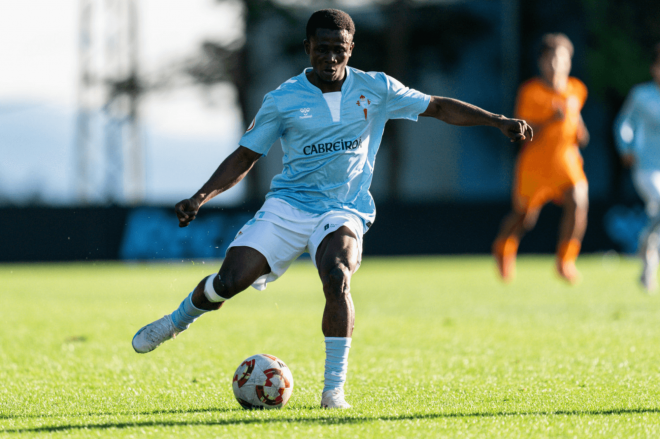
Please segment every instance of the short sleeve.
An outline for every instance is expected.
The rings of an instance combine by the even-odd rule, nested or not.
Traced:
[[[261,107],[256,116],[240,140],[239,144],[263,155],[267,155],[269,150],[275,141],[281,137],[283,129],[279,112],[272,96],[268,93],[264,99]]]
[[[384,75],[387,82],[387,90],[386,109],[387,119],[407,119],[417,121],[419,115],[427,110],[431,97],[414,89],[409,88],[405,86],[397,80],[387,75]]]
[[[582,81],[577,78],[572,77],[574,78],[571,78],[575,85],[576,93],[578,97],[580,100],[581,105],[583,106],[587,99],[588,95],[588,90],[586,86]]]
[[[619,153],[624,154],[630,153],[634,149],[636,125],[635,123],[638,97],[638,89],[633,89],[629,94],[614,122],[614,134],[615,144]]]

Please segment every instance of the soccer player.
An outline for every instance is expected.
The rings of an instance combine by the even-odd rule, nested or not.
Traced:
[[[551,200],[563,206],[563,212],[556,255],[556,267],[559,275],[571,283],[575,283],[580,277],[575,265],[587,224],[588,196],[588,184],[582,165],[583,161],[578,147],[586,146],[590,138],[581,115],[581,110],[587,96],[587,89],[579,79],[569,76],[573,53],[573,44],[564,34],[545,34],[542,40],[538,64],[541,75],[524,83],[519,90],[516,107],[516,116],[529,122],[536,134],[533,144],[525,141],[517,161],[513,195],[513,210],[503,221],[493,246],[493,252],[500,275],[507,282],[515,276],[515,263],[519,242],[525,232],[531,230],[536,224],[541,208]]]
[[[350,289],[351,278],[361,264],[363,235],[375,220],[375,206],[369,191],[376,156],[387,120],[398,118],[417,120],[418,116],[433,117],[450,124],[463,126],[486,125],[495,127],[514,141],[531,137],[533,131],[525,122],[490,113],[472,105],[452,99],[427,95],[406,87],[384,73],[364,72],[346,66],[354,50],[354,23],[349,15],[339,10],[325,9],[312,14],[307,24],[304,49],[312,65],[265,96],[260,110],[242,138],[238,149],[225,159],[211,177],[193,197],[179,202],[175,208],[181,228],[189,225],[202,205],[239,182],[261,156],[266,154],[275,140],[280,139],[284,152],[282,173],[273,178],[271,188],[261,209],[238,233],[228,250],[218,273],[204,278],[174,312],[140,329],[133,339],[133,348],[140,353],[146,353],[183,331],[202,314],[220,308],[225,302],[251,285],[260,291],[281,276],[298,256],[307,250],[320,276],[326,301],[321,324],[326,346],[325,381],[320,406],[327,408],[348,408],[343,389],[355,315]]]
[[[640,238],[640,255],[643,261],[643,268],[640,280],[644,288],[651,292],[658,288],[657,273],[659,261],[658,249],[660,245],[660,44],[655,46],[654,61],[650,68],[653,80],[636,86],[631,91],[615,122],[615,140],[624,165],[632,168],[633,181],[639,194],[646,204],[648,223]]]

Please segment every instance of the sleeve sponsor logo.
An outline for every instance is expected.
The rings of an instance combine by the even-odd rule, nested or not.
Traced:
[[[317,144],[308,145],[303,148],[304,155],[308,156],[312,155],[354,150],[362,147],[362,139],[360,138],[350,141],[345,141],[342,139],[332,142],[321,142]]]

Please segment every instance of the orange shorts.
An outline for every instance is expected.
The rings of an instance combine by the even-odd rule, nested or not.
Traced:
[[[567,189],[587,180],[583,169],[582,158],[577,148],[569,148],[557,159],[544,160],[533,156],[522,153],[517,164],[516,174],[513,191],[513,205],[516,212],[523,213],[540,208],[550,201],[560,204],[563,200],[563,195]]]

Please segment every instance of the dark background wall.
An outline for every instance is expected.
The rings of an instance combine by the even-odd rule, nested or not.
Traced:
[[[133,208],[111,207],[99,208],[0,208],[0,262],[42,261],[192,259],[223,258],[227,247],[241,227],[259,209],[257,204],[231,209],[205,208],[191,226],[180,229],[172,208],[149,207]],[[488,253],[500,221],[509,208],[508,203],[454,203],[416,204],[384,202],[379,205],[377,221],[365,236],[364,255],[455,254]],[[603,202],[592,205],[589,227],[584,242],[583,252],[634,251],[636,244],[636,236],[645,221],[642,209],[618,205],[613,208]],[[549,204],[543,211],[537,227],[521,243],[520,253],[550,253],[554,251],[561,209]]]

